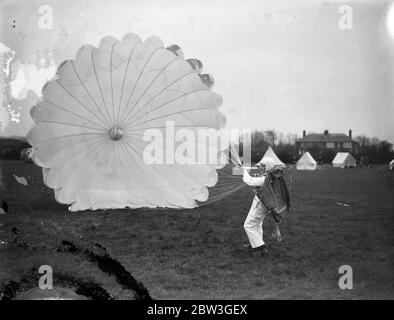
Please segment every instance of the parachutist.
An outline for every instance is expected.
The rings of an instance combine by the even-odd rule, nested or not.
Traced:
[[[244,228],[250,242],[253,254],[261,253],[262,254],[266,254],[268,251],[265,245],[263,238],[263,222],[266,215],[267,211],[257,196],[255,195],[250,209],[246,219],[244,223]],[[265,172],[266,174],[267,168],[271,169],[273,161],[268,157],[264,163],[259,163],[257,167],[259,172],[252,172],[253,178],[245,168],[243,176],[243,181],[247,184],[254,187],[259,187],[263,185],[266,179]]]
[[[279,228],[279,224],[284,220],[281,213],[285,209],[289,210],[290,204],[290,198],[283,177],[283,171],[275,166],[274,160],[269,157],[265,157],[257,164],[258,172],[251,173],[255,176],[250,175],[246,168],[244,171],[243,181],[254,188],[255,194],[252,204],[244,224],[244,227],[254,254],[261,254],[265,255],[268,251],[263,240],[263,222],[267,214],[271,215],[275,221],[275,230],[274,235],[277,240],[281,242],[282,238]],[[279,190],[280,194],[276,194]],[[276,185],[274,188],[274,181]]]

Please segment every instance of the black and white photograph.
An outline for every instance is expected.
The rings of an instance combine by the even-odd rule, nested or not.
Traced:
[[[394,300],[394,1],[388,0],[113,0],[0,0],[0,300],[132,300],[142,318],[208,318],[220,315],[246,320],[266,300]]]

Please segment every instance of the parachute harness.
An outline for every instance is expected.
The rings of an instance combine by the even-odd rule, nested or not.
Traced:
[[[280,222],[282,218],[280,214],[285,208],[288,213],[290,209],[290,195],[286,183],[284,179],[284,174],[281,169],[277,169],[272,172],[267,173],[266,179],[263,185],[255,188],[254,191],[260,201],[256,204],[256,208],[261,203],[273,216],[276,222]]]

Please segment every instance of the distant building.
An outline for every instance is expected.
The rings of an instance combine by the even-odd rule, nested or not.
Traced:
[[[358,143],[352,139],[352,130],[349,130],[349,134],[347,135],[343,133],[330,133],[326,129],[323,134],[314,133],[306,134],[305,129],[303,132],[303,137],[296,141],[296,149],[298,154],[301,155],[307,151],[311,152],[316,155],[320,155],[326,151],[331,151],[334,153],[339,152],[343,152],[358,153]]]

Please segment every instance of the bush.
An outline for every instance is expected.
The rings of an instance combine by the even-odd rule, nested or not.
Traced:
[[[11,138],[0,138],[0,159],[3,160],[7,159],[10,160],[16,160],[20,159],[20,154],[23,149],[31,147],[28,142],[23,139]]]

